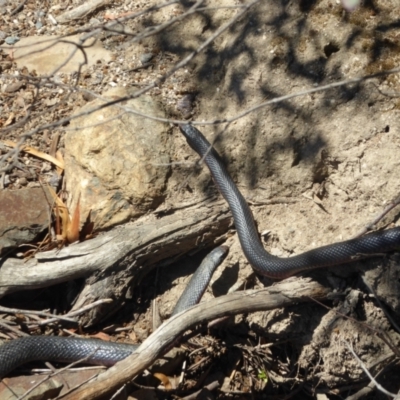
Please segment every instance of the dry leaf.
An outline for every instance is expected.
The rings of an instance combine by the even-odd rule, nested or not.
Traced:
[[[19,108],[23,108],[26,112],[26,106],[24,97],[21,95],[20,95],[16,97],[15,101],[15,105],[19,107]]]
[[[138,340],[136,333],[133,331],[131,331],[128,335],[129,339],[134,342],[137,342]]]
[[[168,377],[165,375],[161,373],[154,373],[153,376],[160,380],[163,384],[166,390],[172,390],[172,386]]]
[[[77,333],[78,331],[78,329],[74,328],[69,328],[71,329],[66,329],[67,332],[71,333],[71,335],[73,335]]]
[[[9,115],[7,120],[5,121],[3,126],[5,127],[12,124],[15,118],[15,114],[12,112],[11,111],[10,115]]]
[[[60,168],[64,169],[64,162],[59,161],[58,159],[36,149],[29,146],[23,146],[25,145],[21,146],[21,151],[23,151],[27,153],[47,161],[59,167]],[[17,145],[14,141],[6,140],[2,142],[8,146],[13,148],[17,147]]]
[[[90,209],[88,215],[82,226],[79,239],[82,241],[86,239],[91,237],[94,229],[94,222],[91,221],[91,211]]]
[[[67,239],[69,243],[73,243],[79,240],[79,236],[80,214],[80,194],[71,220],[68,225],[67,232]]]
[[[52,99],[48,99],[44,102],[46,106],[51,107],[57,104],[60,100],[58,98],[54,98]]]
[[[126,12],[117,14],[113,14],[113,13],[106,12],[103,17],[106,20],[116,20],[116,19],[128,17],[135,14],[134,12],[130,11],[131,12]]]
[[[58,149],[55,154],[55,158],[63,164],[61,165],[65,165],[64,160],[62,154]],[[61,176],[63,172],[63,168],[61,168],[58,166],[56,166],[56,171],[59,176]]]
[[[56,236],[57,236],[61,234],[60,217],[58,205],[56,203],[55,208],[55,217],[56,215],[55,224],[55,232]]]
[[[106,341],[110,341],[111,337],[105,333],[103,332],[98,332],[97,334],[91,335],[90,334],[91,338],[95,338],[100,339]]]
[[[54,207],[55,209],[56,218],[61,219],[62,223],[61,228],[61,232],[62,240],[66,240],[67,238],[67,234],[70,221],[68,209],[63,202],[57,195],[53,188],[51,186],[47,186],[48,189],[54,201],[55,205]],[[61,233],[56,231],[58,237]]]

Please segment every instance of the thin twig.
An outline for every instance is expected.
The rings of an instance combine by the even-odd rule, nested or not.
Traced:
[[[365,365],[362,361],[357,355],[354,351],[351,345],[345,341],[343,341],[343,343],[352,354],[353,356],[358,362],[360,366],[371,381],[372,382],[376,385],[377,389],[381,391],[383,393],[393,398],[394,398],[398,395],[388,391],[379,384],[370,373]]]
[[[241,293],[235,293],[220,297],[193,307],[169,319],[144,341],[135,353],[100,375],[89,385],[84,386],[70,394],[61,396],[65,400],[77,400],[83,398],[87,400],[93,400],[103,395],[109,394],[116,388],[130,380],[149,366],[169,348],[176,338],[189,328],[201,322],[217,318],[221,316],[278,308],[308,300],[309,296],[325,299],[331,290],[307,279],[289,279],[269,288],[249,291]]]
[[[22,9],[27,2],[27,0],[23,0],[15,9],[10,12],[10,16],[12,16],[16,14],[21,10],[22,10]]]
[[[111,101],[89,90],[76,88],[77,90],[88,93],[97,98],[104,100],[104,104],[99,105],[90,109],[35,128],[21,136],[20,140],[15,148],[6,155],[7,157],[1,156],[0,161],[9,157],[15,158],[26,139],[37,133],[46,129],[52,129],[63,125],[75,119],[83,117],[107,107],[114,105],[125,111],[141,117],[161,122],[176,124],[186,124],[188,120],[180,120],[158,117],[142,113],[129,107],[120,105],[119,103],[138,97],[159,85],[172,75],[179,69],[187,65],[192,59],[196,55],[201,51],[220,34],[225,30],[229,28],[233,22],[231,21],[222,27],[197,49],[183,60],[176,64],[173,68],[160,78],[131,95],[119,98]],[[351,84],[358,83],[379,77],[400,72],[400,67],[387,71],[382,71],[374,74],[352,78],[308,89],[290,94],[277,97],[249,108],[231,118],[219,119],[204,121],[191,121],[191,124],[200,126],[224,124],[236,121],[253,112],[255,112],[267,106],[302,96]],[[260,0],[255,0],[245,8],[250,7]],[[9,129],[15,129],[13,126],[0,131],[5,132]]]
[[[38,382],[26,391],[22,396],[17,399],[21,400],[25,398],[26,396],[43,383],[52,377],[56,376],[78,364],[83,363],[91,358],[97,351],[97,349],[93,351],[90,354],[85,357],[70,364],[63,368],[59,369],[45,377],[44,379],[39,382]],[[87,381],[83,382],[82,383],[82,384],[88,381],[88,380],[93,378],[89,378]]]
[[[181,400],[196,400],[204,389],[206,389],[211,392],[219,387],[220,385],[218,381],[215,381],[205,386],[201,389],[187,396],[181,398]]]
[[[357,400],[366,396],[375,390],[376,386],[375,386],[374,382],[371,381],[367,386],[363,387],[358,391],[352,395],[347,397],[345,400]]]
[[[366,281],[364,274],[362,277],[363,282],[366,287],[374,297],[375,301],[376,301],[386,317],[397,331],[399,334],[400,332],[400,328],[399,326],[387,311],[386,308],[379,299],[372,287],[367,283],[367,279]]]
[[[18,335],[19,336],[28,336],[30,335],[26,333],[5,323],[1,321],[0,322],[0,326]]]
[[[373,228],[379,221],[383,219],[386,214],[387,214],[398,205],[400,204],[400,195],[397,195],[389,204],[376,218],[357,233],[353,238],[356,238],[363,235]]]
[[[70,320],[76,322],[76,320],[70,319],[70,317],[74,317],[83,313],[102,304],[114,302],[113,301],[110,297],[105,299],[101,299],[87,305],[79,309],[72,312],[68,313],[63,316],[63,319],[67,318],[67,320]],[[45,320],[35,324],[40,326],[55,322],[56,321],[60,319],[59,316],[53,316],[51,319]]]
[[[76,323],[76,320],[74,320],[65,315],[63,316],[59,316],[49,313],[41,311],[28,310],[22,309],[13,308],[9,308],[2,306],[0,306],[0,312],[6,313],[9,314],[21,314],[29,316],[30,315],[35,315],[43,317],[56,318],[59,320],[64,320],[68,322],[72,322]]]
[[[129,96],[105,102],[105,103],[84,112],[69,116],[53,122],[38,127],[21,136],[19,142],[14,150],[13,159],[14,160],[25,140],[34,134],[44,130],[45,129],[52,129],[67,123],[73,120],[110,106],[115,105],[119,105],[120,108],[125,109],[118,103],[131,99],[136,98],[156,87],[160,85],[177,71],[185,66],[198,54],[206,48],[220,35],[227,30],[251,8],[261,0],[253,0],[248,4],[229,21],[218,29],[195,50],[179,62],[162,76],[140,90],[137,91]],[[145,116],[140,113],[128,107],[128,112],[138,115]],[[169,120],[165,118],[150,117],[152,119],[159,120],[163,122],[169,122]],[[176,120],[180,123],[185,123],[185,120]],[[0,173],[2,162],[0,157]],[[197,2],[189,11],[195,8]],[[82,41],[88,38],[81,38]],[[1,158],[4,160],[7,158],[3,157]],[[78,48],[78,44],[74,43],[77,46]],[[73,51],[76,52],[77,48]]]
[[[314,298],[309,299],[330,311],[334,311],[337,315],[349,320],[364,327],[368,330],[376,334],[392,351],[399,359],[400,357],[400,352],[398,348],[390,341],[392,340],[388,334],[380,329],[374,327],[367,323],[358,320],[329,307]]]

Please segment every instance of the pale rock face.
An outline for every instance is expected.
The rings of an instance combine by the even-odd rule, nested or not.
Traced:
[[[100,59],[104,62],[108,62],[112,60],[112,53],[104,48],[99,40],[91,39],[85,42],[85,55],[74,43],[80,44],[80,35],[71,36],[61,41],[59,36],[49,36],[43,35],[41,36],[31,36],[23,38],[14,45],[14,58],[19,68],[27,67],[30,71],[35,70],[38,75],[46,75],[56,73],[73,73],[79,71],[82,67],[85,68],[92,66]]]
[[[126,112],[127,107],[146,115],[164,117],[163,110],[150,96],[141,96],[140,98],[124,101],[122,105],[125,110],[116,106],[106,107],[73,120],[71,127],[75,129],[65,135],[66,187],[69,194],[70,213],[74,209],[80,194],[81,224],[91,209],[91,220],[95,222],[95,229],[104,229],[137,217],[158,206],[164,200],[164,191],[169,170],[168,166],[170,145],[167,125],[150,119]],[[103,97],[109,100],[130,95],[128,89],[115,88],[105,93]],[[105,102],[97,98],[77,111],[76,115],[87,112]]]

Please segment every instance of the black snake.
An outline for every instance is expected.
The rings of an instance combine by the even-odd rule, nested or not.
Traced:
[[[180,129],[192,149],[196,151],[208,166],[214,181],[219,191],[228,203],[232,214],[242,249],[247,259],[255,271],[265,276],[276,279],[282,279],[302,271],[342,264],[363,258],[371,257],[380,253],[400,248],[400,231],[399,227],[366,235],[362,237],[317,248],[289,258],[282,258],[271,255],[264,248],[259,237],[250,208],[227,171],[219,155],[199,130],[191,125],[180,125]]]
[[[186,138],[188,143],[204,160],[210,171],[219,191],[228,203],[233,216],[235,225],[244,254],[256,272],[271,278],[282,279],[305,270],[333,266],[376,255],[383,252],[394,250],[400,247],[400,227],[369,234],[359,238],[336,243],[311,250],[296,256],[288,258],[279,258],[268,253],[262,245],[249,206],[231,178],[218,154],[199,130],[190,125],[180,125],[181,131]],[[38,336],[18,339],[8,342],[0,347],[0,377],[4,376],[19,365],[32,360],[39,360],[71,362],[90,356],[88,363],[106,365],[112,365],[128,356],[135,350],[137,346],[117,343],[104,342],[93,339],[81,339],[57,337]],[[199,268],[173,311],[177,313],[194,304],[198,301],[207,285],[212,273],[219,261],[226,254],[227,248],[217,248],[206,258],[207,262],[205,267]]]
[[[137,349],[139,345],[103,341],[95,339],[86,339],[71,337],[41,336],[31,336],[8,341],[0,347],[0,378],[4,376],[22,364],[32,361],[52,361],[69,363],[84,359],[87,364],[110,366],[125,358]],[[198,268],[173,309],[172,316],[177,314],[196,304],[201,298],[216,268],[222,261],[228,252],[228,246],[219,246],[207,255]]]

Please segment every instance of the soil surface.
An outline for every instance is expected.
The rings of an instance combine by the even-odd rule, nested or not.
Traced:
[[[67,6],[62,2],[26,1],[18,12],[14,1],[0,1],[1,13],[1,111],[0,151],[2,191],[39,186],[53,178],[55,167],[21,151],[13,160],[3,141],[20,141],[50,155],[52,146],[63,152],[63,138],[69,127],[68,117],[89,101],[114,86],[135,87],[138,91],[156,82],[146,93],[158,98],[169,118],[172,137],[171,166],[163,209],[218,194],[206,167],[193,168],[198,157],[189,147],[173,122],[192,120],[215,146],[251,207],[268,251],[282,258],[352,237],[360,233],[400,195],[400,73],[385,74],[400,65],[400,10],[396,0],[369,0],[353,13],[346,13],[336,0],[251,2],[224,0],[217,3],[202,2],[198,12],[189,12],[195,3],[175,3],[151,10],[158,3],[147,0],[136,2],[123,0],[105,5],[63,25],[51,23],[80,2]],[[184,345],[192,351],[184,385],[176,393],[182,396],[218,379],[221,387],[213,392],[214,398],[265,398],[352,398],[387,398],[377,387],[367,388],[369,381],[350,347],[387,391],[398,393],[399,334],[391,320],[399,321],[398,287],[399,255],[390,255],[313,273],[314,279],[327,280],[339,295],[329,304],[308,303],[293,307],[237,317]],[[95,36],[111,54],[111,61],[100,59],[78,73],[60,72],[39,81],[41,71],[29,69],[16,59],[9,38],[48,35],[88,34],[97,30]],[[117,319],[98,329],[115,333],[111,325],[130,327],[139,319],[140,323],[125,335],[132,340],[142,340],[151,330],[149,303],[155,297],[162,320],[167,318],[191,275],[206,252],[149,273]],[[216,273],[204,300],[236,289],[261,287],[270,282],[253,274],[233,229],[227,242],[231,252]],[[73,283],[35,294],[43,309],[62,301],[63,294],[54,302],[54,289],[75,294]],[[389,228],[397,225],[400,207],[396,207],[372,228]],[[18,301],[19,307],[28,309],[33,298],[23,293]],[[191,53],[193,57],[167,79],[163,78]],[[103,27],[121,17],[113,32]],[[340,86],[336,82],[369,76]],[[217,30],[230,23],[222,33]],[[166,392],[156,391],[162,399]]]

